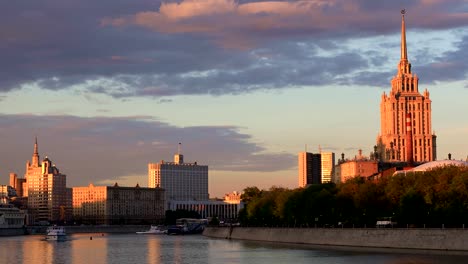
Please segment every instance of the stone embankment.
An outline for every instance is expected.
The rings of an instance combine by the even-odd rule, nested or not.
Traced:
[[[355,228],[351,229],[327,228],[279,228],[221,227],[207,227],[203,233],[204,236],[218,238],[258,241],[329,246],[364,247],[377,248],[411,249],[426,250],[463,251],[468,252],[468,229],[428,229],[370,228]]]
[[[14,236],[23,235],[27,234],[27,229],[25,228],[0,228],[0,237],[3,236]]]
[[[65,226],[67,234],[80,233],[133,233],[139,231],[146,231],[151,227],[148,225],[85,225],[83,226]],[[29,234],[45,234],[47,226],[28,226],[27,229]]]

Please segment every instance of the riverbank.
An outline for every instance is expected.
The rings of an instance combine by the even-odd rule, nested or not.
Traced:
[[[14,236],[23,235],[27,234],[27,229],[25,228],[0,228],[0,237],[3,236]]]
[[[141,231],[147,231],[150,227],[150,225],[86,225],[84,226],[65,226],[67,234],[80,233],[133,233]],[[29,226],[25,229],[27,229],[28,234],[45,234],[46,232],[47,226]]]
[[[414,229],[380,228],[356,228],[352,229],[326,228],[278,228],[228,227],[209,227],[204,230],[203,235],[208,237],[257,241],[287,243],[301,244],[323,246],[335,246],[358,247],[377,248],[431,250],[468,252],[468,229]]]

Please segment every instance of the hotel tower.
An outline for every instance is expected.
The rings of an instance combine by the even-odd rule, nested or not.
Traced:
[[[404,10],[402,11],[401,34],[401,56],[397,72],[391,81],[391,90],[388,95],[384,92],[381,99],[380,109],[381,117],[381,130],[380,134],[377,138],[377,147],[379,154],[379,158],[383,161],[395,162],[402,161],[410,163],[415,162],[423,162],[436,160],[436,135],[432,132],[431,123],[431,102],[427,88],[421,95],[418,89],[418,76],[411,71],[411,65],[408,60],[407,54],[406,37]]]

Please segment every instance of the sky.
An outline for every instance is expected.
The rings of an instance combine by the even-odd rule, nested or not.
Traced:
[[[172,160],[180,142],[184,161],[209,165],[209,191],[212,198],[253,185],[265,189],[275,186],[294,188],[298,186],[297,153],[306,150],[310,152],[329,151],[352,158],[361,148],[366,156],[373,150],[380,127],[380,101],[382,93],[391,91],[390,81],[396,73],[400,55],[401,8],[406,10],[408,56],[413,72],[420,77],[419,90],[428,89],[432,100],[432,127],[437,136],[438,159],[446,159],[449,152],[456,159],[467,159],[468,152],[468,2],[464,0],[311,0],[305,1],[191,0],[166,1],[88,0],[5,1],[0,10],[0,184],[7,184],[10,171],[24,176],[26,162],[31,159],[35,137],[38,141],[41,158],[48,156],[67,178],[67,186],[107,185],[118,182],[120,186],[147,186],[147,163]]]

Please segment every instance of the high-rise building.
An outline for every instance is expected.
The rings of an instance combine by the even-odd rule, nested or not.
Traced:
[[[34,151],[31,162],[28,161],[26,165],[25,182],[23,189],[23,195],[27,197],[27,202],[29,214],[33,221],[51,221],[53,222],[70,220],[71,214],[71,192],[66,187],[66,175],[60,173],[58,168],[47,157],[40,163],[37,140],[37,137],[34,146]]]
[[[165,189],[166,197],[166,201],[179,200],[183,200],[187,201],[192,200],[209,200],[208,185],[208,165],[198,165],[197,162],[191,163],[184,163],[183,156],[179,151],[174,157],[174,162],[166,162],[163,160],[158,163],[148,163],[148,186],[151,188],[155,188],[159,187]]]
[[[16,173],[10,173],[10,186],[12,186],[16,191],[18,197],[22,197],[24,196],[23,191],[23,186],[25,186],[26,182],[27,181],[23,178],[18,178]]]
[[[332,177],[334,173],[335,161],[335,154],[332,152],[322,152],[320,153],[321,159],[321,183],[325,183],[330,182],[332,181]]]
[[[300,152],[298,155],[298,173],[299,187],[305,187],[311,184],[320,184],[322,178],[321,155],[307,152]]]
[[[402,11],[401,34],[401,55],[396,75],[391,81],[391,90],[388,95],[384,92],[381,99],[380,109],[381,117],[381,131],[377,138],[378,154],[380,160],[394,162],[392,161],[420,162],[436,160],[436,135],[432,132],[431,109],[431,101],[427,88],[422,95],[418,89],[418,85],[419,77],[411,72],[411,65],[408,60],[407,53],[405,20],[404,11]]]

